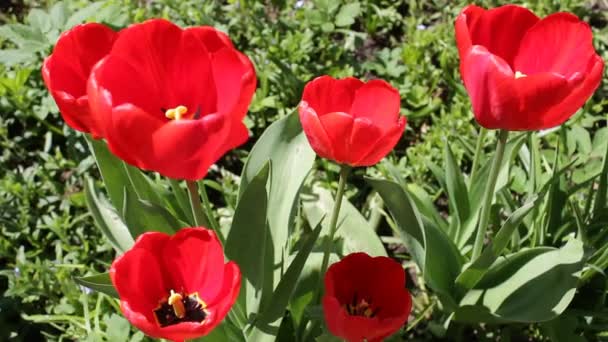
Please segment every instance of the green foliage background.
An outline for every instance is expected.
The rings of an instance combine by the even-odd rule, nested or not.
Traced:
[[[231,218],[238,189],[238,178],[248,151],[269,124],[291,112],[298,103],[304,83],[317,75],[382,77],[399,89],[402,99],[402,111],[408,118],[408,128],[389,159],[408,183],[415,183],[432,195],[438,206],[448,207],[428,164],[442,165],[443,147],[448,142],[465,170],[469,169],[478,128],[473,119],[468,98],[460,81],[457,53],[453,35],[453,19],[468,2],[445,0],[414,1],[398,0],[211,1],[181,0],[29,1],[8,0],[0,4],[0,109],[0,294],[0,340],[29,341],[41,340],[136,341],[144,339],[142,334],[129,329],[128,323],[119,315],[116,303],[107,296],[90,292],[73,282],[73,277],[106,271],[114,252],[95,227],[85,204],[83,191],[85,174],[99,178],[83,137],[63,124],[53,101],[44,88],[40,74],[41,60],[49,54],[60,32],[85,20],[101,21],[117,28],[153,17],[165,17],[181,25],[213,25],[227,32],[238,47],[255,62],[259,84],[247,121],[252,134],[250,141],[239,149],[228,154],[209,175],[206,183],[214,189],[210,194],[221,221]],[[573,181],[581,183],[599,171],[608,139],[608,130],[605,126],[608,84],[604,83],[591,101],[567,125],[567,149],[588,159],[575,172]],[[558,11],[571,11],[591,24],[595,34],[595,46],[605,60],[608,55],[608,4],[601,0],[545,0],[541,1],[516,1],[542,15]],[[347,196],[376,227],[393,256],[409,260],[374,206],[375,200],[360,176],[386,174],[383,164],[365,171],[360,169],[347,191]],[[442,338],[441,328],[417,305],[413,318],[423,317],[425,322],[413,324],[408,336],[422,340]],[[318,159],[318,171],[324,173],[328,188],[337,186],[337,168],[333,165]],[[525,172],[515,166],[510,185],[512,192],[525,193]],[[540,340],[552,337],[537,327],[525,327],[527,337]],[[586,337],[601,340],[608,328],[599,327]],[[485,7],[493,7],[507,2],[486,0],[474,2]],[[423,284],[413,284],[415,295],[424,299]]]

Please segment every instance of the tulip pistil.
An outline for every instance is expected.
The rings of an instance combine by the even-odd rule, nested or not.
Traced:
[[[180,120],[185,117],[188,112],[188,108],[186,106],[180,105],[176,107],[165,111],[165,117],[172,120]]]
[[[194,293],[187,295],[171,290],[170,296],[162,302],[159,305],[154,311],[155,318],[160,327],[164,327],[184,322],[195,322],[202,323],[208,315],[206,308],[206,303],[199,297],[198,293]]]
[[[527,77],[527,75],[519,71],[516,71],[515,74],[515,79],[524,78],[522,77]]]
[[[374,310],[371,305],[371,300],[369,301],[363,298],[359,300],[355,292],[352,302],[348,304],[344,305],[345,308],[349,315],[354,316],[363,316],[369,318],[373,318],[378,313],[378,309]]]

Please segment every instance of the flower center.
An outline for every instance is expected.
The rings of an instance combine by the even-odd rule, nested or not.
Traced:
[[[165,111],[165,117],[172,120],[181,120],[188,113],[188,109],[186,106],[180,105],[176,107]]]
[[[154,314],[160,327],[165,327],[184,322],[195,322],[202,323],[208,315],[206,303],[199,297],[198,293],[193,293],[186,296],[184,293],[177,293],[171,290],[170,296],[165,300],[154,310]]]
[[[527,75],[519,71],[516,71],[515,74],[515,79],[524,78],[522,77],[527,77]]]
[[[355,292],[352,302],[343,306],[345,308],[349,315],[354,316],[363,316],[368,318],[372,318],[376,316],[376,315],[379,310],[378,308],[374,309],[371,305],[371,300],[367,300],[364,298],[358,300],[356,292]]]

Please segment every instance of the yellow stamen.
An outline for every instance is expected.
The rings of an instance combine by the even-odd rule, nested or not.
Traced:
[[[168,299],[168,304],[172,306],[175,313],[176,317],[181,318],[185,317],[185,312],[186,314],[185,308],[183,303],[183,299],[182,295],[171,290],[171,294],[169,298]]]
[[[188,111],[188,107],[182,105],[175,107],[176,108],[166,110],[165,115],[168,118],[172,120],[179,120],[183,118]]]
[[[519,71],[516,71],[515,74],[515,79],[526,77],[527,77],[527,75]]]

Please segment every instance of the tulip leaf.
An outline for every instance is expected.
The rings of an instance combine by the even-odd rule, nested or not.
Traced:
[[[87,178],[84,185],[84,189],[86,202],[97,226],[116,250],[122,253],[128,250],[133,245],[134,241],[132,236],[126,225],[122,222],[120,218],[110,205],[97,196],[94,189],[93,179]]]
[[[292,232],[296,205],[301,186],[313,165],[315,156],[302,130],[298,115],[295,112],[271,124],[252,148],[242,173],[239,194],[239,199],[243,196],[253,179],[270,159],[271,163],[270,178],[270,188],[268,198],[268,223],[271,231],[275,264],[281,264],[286,259],[288,235]],[[274,279],[276,286],[285,267],[276,267]]]
[[[470,208],[468,192],[461,169],[456,162],[455,158],[447,142],[445,145],[445,169],[447,193],[451,204],[460,223],[463,224],[468,218],[470,214]]]
[[[464,271],[459,275],[456,281],[459,285],[469,289],[474,287],[477,282],[481,279],[487,270],[499,256],[508,244],[513,233],[519,226],[527,214],[531,212],[534,207],[539,203],[542,197],[535,196],[534,198],[512,213],[493,239],[488,246],[486,246],[481,255]]]
[[[245,191],[241,196],[236,207],[231,228],[226,240],[225,251],[226,257],[239,265],[245,285],[240,292],[239,301],[246,309],[247,318],[252,313],[257,313],[263,296],[272,293],[273,265],[273,246],[272,241],[273,237],[267,226],[267,210],[268,202],[267,185],[270,174],[271,163],[267,162],[250,182]]]
[[[79,284],[92,290],[106,294],[115,298],[119,298],[118,294],[115,289],[110,278],[109,273],[96,274],[98,275],[82,277],[74,277],[75,282]]]
[[[462,267],[463,259],[456,247],[443,230],[436,226],[431,224],[424,225],[421,216],[409,195],[399,184],[386,180],[366,178],[367,182],[380,194],[393,217],[399,229],[398,233],[414,260],[422,271],[427,282],[438,294],[444,305],[448,307],[455,306],[454,298],[456,297],[454,282]]]
[[[143,174],[139,169],[130,165],[123,163],[124,168],[128,178],[136,194],[139,199],[158,204],[164,203],[159,194],[162,190],[158,188],[156,184],[152,183],[148,177]]]
[[[179,181],[174,179],[169,179],[170,184],[173,195],[179,207],[181,212],[185,215],[185,221],[189,223],[194,227],[194,219],[192,209],[191,209],[189,196],[184,188],[182,188]]]
[[[538,191],[537,195],[535,195],[530,199],[524,205],[513,212],[493,238],[488,246],[486,246],[481,255],[465,270],[461,273],[456,281],[459,285],[468,289],[473,288],[506,247],[515,231],[534,208],[541,204],[547,193],[553,185],[559,182],[560,178],[577,160],[573,160],[554,174]]]
[[[571,239],[562,247],[558,249],[545,247],[526,249],[498,259],[472,290],[464,296],[454,317],[457,321],[470,322],[523,322],[527,323],[547,321],[556,317],[564,311],[573,299],[579,277],[584,265],[584,252],[582,242],[576,239]]]
[[[593,213],[594,211],[594,216],[599,217],[602,212],[606,211],[608,198],[608,147],[606,150],[604,157],[602,170],[600,176],[598,187],[596,192]]]
[[[261,313],[259,320],[263,323],[272,322],[283,317],[285,310],[296,287],[299,278],[311,252],[320,234],[322,228],[321,221],[317,226],[302,244],[299,251],[284,274],[275,290],[271,300]]]
[[[87,140],[89,144],[89,147],[96,161],[110,200],[114,207],[118,209],[119,213],[122,218],[122,212],[120,211],[124,206],[124,187],[128,188],[128,191],[133,191],[129,177],[121,160],[113,155],[102,140],[96,140],[87,135]]]
[[[387,256],[386,252],[380,239],[369,223],[357,209],[349,202],[347,198],[343,198],[342,204],[338,219],[337,227],[336,238],[342,241],[341,255],[346,255],[355,252],[365,252],[373,256]],[[311,190],[303,198],[303,203],[302,207],[309,224],[313,226],[322,220],[323,217],[330,217],[334,206],[334,200],[330,191],[319,186],[313,186]],[[329,233],[329,220],[323,220],[322,224],[323,228],[321,235],[326,237]]]
[[[124,190],[123,211],[123,215],[126,224],[133,237],[135,238],[144,233],[150,231],[154,231],[172,234],[181,228],[189,224],[181,222],[177,219],[169,212],[165,208],[151,202],[139,199],[135,193],[129,192],[126,187]]]

